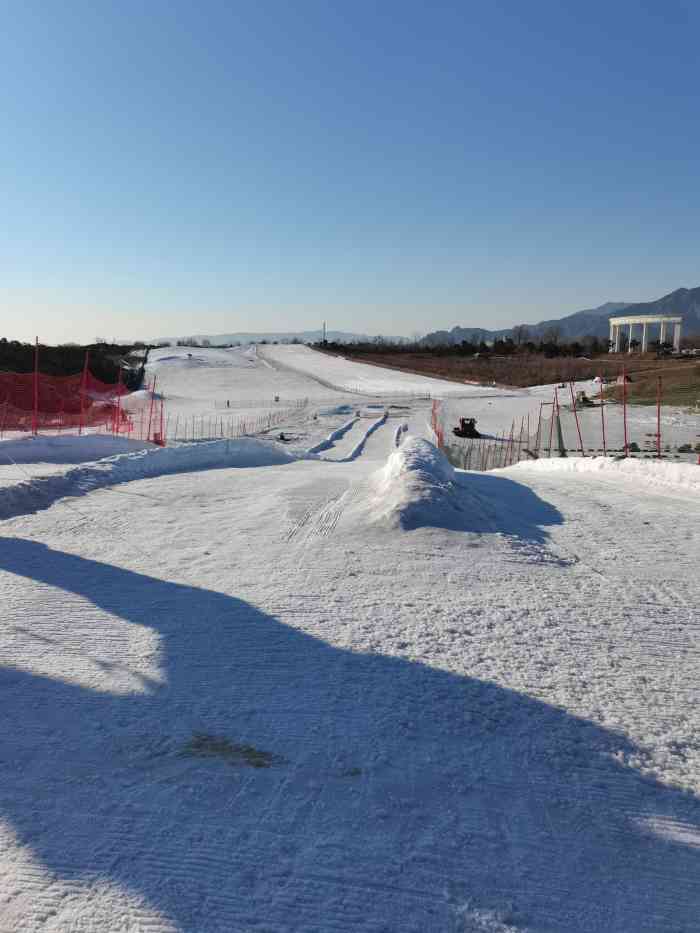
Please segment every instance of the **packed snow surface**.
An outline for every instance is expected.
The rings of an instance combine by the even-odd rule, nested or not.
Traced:
[[[277,367],[280,347],[263,363],[253,348],[184,355],[170,347],[150,364],[185,414],[224,398],[256,404],[277,394],[316,400],[289,425],[290,443],[256,439],[137,451],[85,448],[7,463],[8,486],[0,490],[0,678],[0,932],[409,933],[665,933],[700,930],[700,585],[700,496],[690,465],[559,460],[480,474],[454,470],[430,443],[430,402],[386,400],[354,417],[356,401],[304,374]],[[552,390],[497,394],[475,387],[471,405],[494,409],[493,423],[509,424]]]
[[[32,464],[43,463],[79,463],[96,460],[109,456],[154,447],[149,442],[132,441],[123,437],[104,434],[85,434],[81,436],[70,435],[58,436],[41,435],[33,437],[0,441],[0,463]]]
[[[533,461],[523,461],[514,468],[520,471],[559,472],[582,474],[596,474],[602,479],[622,480],[640,490],[650,486],[665,488],[671,491],[693,494],[700,497],[700,466],[692,463],[670,462],[662,460],[627,458],[593,457],[572,459],[566,458],[550,458]]]
[[[288,371],[276,370],[262,358],[262,351],[253,346],[219,350],[210,348],[192,349],[171,347],[153,351],[148,358],[147,375],[150,382],[156,381],[156,391],[163,394],[168,401],[168,409],[171,413],[200,414],[217,411],[226,413],[226,402],[233,405],[231,411],[252,410],[264,405],[273,406],[275,395],[282,399],[298,399],[308,397],[328,400],[331,393],[313,380]]]
[[[46,508],[63,498],[83,496],[98,488],[107,488],[146,477],[161,476],[175,473],[227,468],[259,467],[293,462],[296,458],[291,450],[273,442],[254,438],[241,438],[230,441],[215,441],[164,448],[149,446],[145,449],[106,458],[91,464],[84,464],[61,474],[37,477],[29,477],[0,490],[0,520],[16,515]]]
[[[354,362],[342,357],[320,352],[303,345],[279,345],[260,348],[259,353],[276,368],[310,376],[324,386],[344,392],[356,392],[362,394],[411,394],[427,396],[457,395],[466,396],[483,394],[484,387],[471,385],[460,385],[450,381],[417,375],[363,363]],[[494,390],[492,394],[501,394],[499,390]]]

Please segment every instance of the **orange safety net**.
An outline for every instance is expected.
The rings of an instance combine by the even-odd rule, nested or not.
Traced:
[[[74,376],[51,376],[44,374],[0,372],[0,431],[26,431],[43,428],[59,429],[103,425],[114,431],[129,431],[129,419],[121,409],[119,399],[130,391],[122,384],[110,384],[102,382],[88,371]]]

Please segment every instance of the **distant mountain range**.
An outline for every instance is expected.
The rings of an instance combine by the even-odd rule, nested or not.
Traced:
[[[316,330],[292,332],[240,332],[212,335],[202,334],[176,338],[159,338],[152,343],[175,343],[180,339],[208,340],[214,345],[258,343],[262,341],[288,343],[292,342],[313,343],[321,341],[323,337],[322,329]],[[352,343],[373,339],[366,335],[334,330],[327,330],[326,337],[328,341],[343,343]],[[388,342],[405,342],[407,338],[403,337],[384,337]]]
[[[556,330],[560,340],[566,341],[592,336],[607,339],[609,332],[608,317],[623,314],[635,315],[650,314],[671,314],[683,317],[683,335],[688,336],[700,334],[700,287],[690,289],[681,288],[657,300],[639,303],[619,302],[607,302],[595,308],[582,310],[563,317],[520,326],[527,329],[528,339],[541,339],[550,331]],[[257,343],[263,341],[315,343],[322,339],[322,329],[303,331],[281,332],[235,332],[215,335],[207,334],[186,335],[188,339],[207,340],[213,345]],[[427,334],[420,342],[426,345],[455,345],[465,340],[470,342],[491,341],[513,335],[515,327],[496,330],[456,326],[449,330],[438,330]],[[326,336],[329,341],[341,343],[353,343],[374,339],[367,335],[328,329]],[[388,342],[407,343],[407,337],[383,337]],[[155,343],[173,343],[182,338],[169,337],[151,341]]]
[[[608,302],[596,308],[582,310],[558,319],[545,320],[535,324],[518,325],[527,329],[529,339],[541,339],[549,332],[556,330],[560,340],[566,341],[591,336],[607,339],[609,332],[609,317],[619,315],[665,314],[683,317],[683,335],[687,336],[700,334],[700,287],[690,289],[681,288],[657,300],[637,303],[619,302]],[[470,342],[491,341],[514,335],[515,327],[498,330],[454,326],[451,330],[435,331],[426,335],[421,341],[427,345],[451,345],[458,344],[465,340]]]

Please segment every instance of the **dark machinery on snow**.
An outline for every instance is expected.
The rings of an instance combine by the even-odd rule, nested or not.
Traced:
[[[477,430],[475,426],[477,418],[460,418],[458,426],[453,428],[453,434],[458,437],[467,438],[480,438],[481,434]]]
[[[577,409],[590,408],[598,407],[598,404],[588,397],[584,390],[579,390],[576,394],[575,404]],[[565,408],[570,411],[574,410],[573,405],[566,405]]]
[[[589,398],[584,390],[581,390],[576,393],[576,405],[581,408],[584,407],[596,407],[595,403]]]

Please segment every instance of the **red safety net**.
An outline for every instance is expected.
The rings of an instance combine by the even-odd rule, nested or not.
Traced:
[[[123,384],[110,384],[102,382],[88,371],[74,376],[50,376],[45,374],[0,372],[0,431],[29,431],[43,429],[57,430],[101,426],[115,432],[130,431],[130,422],[120,405],[120,398],[129,392]]]

